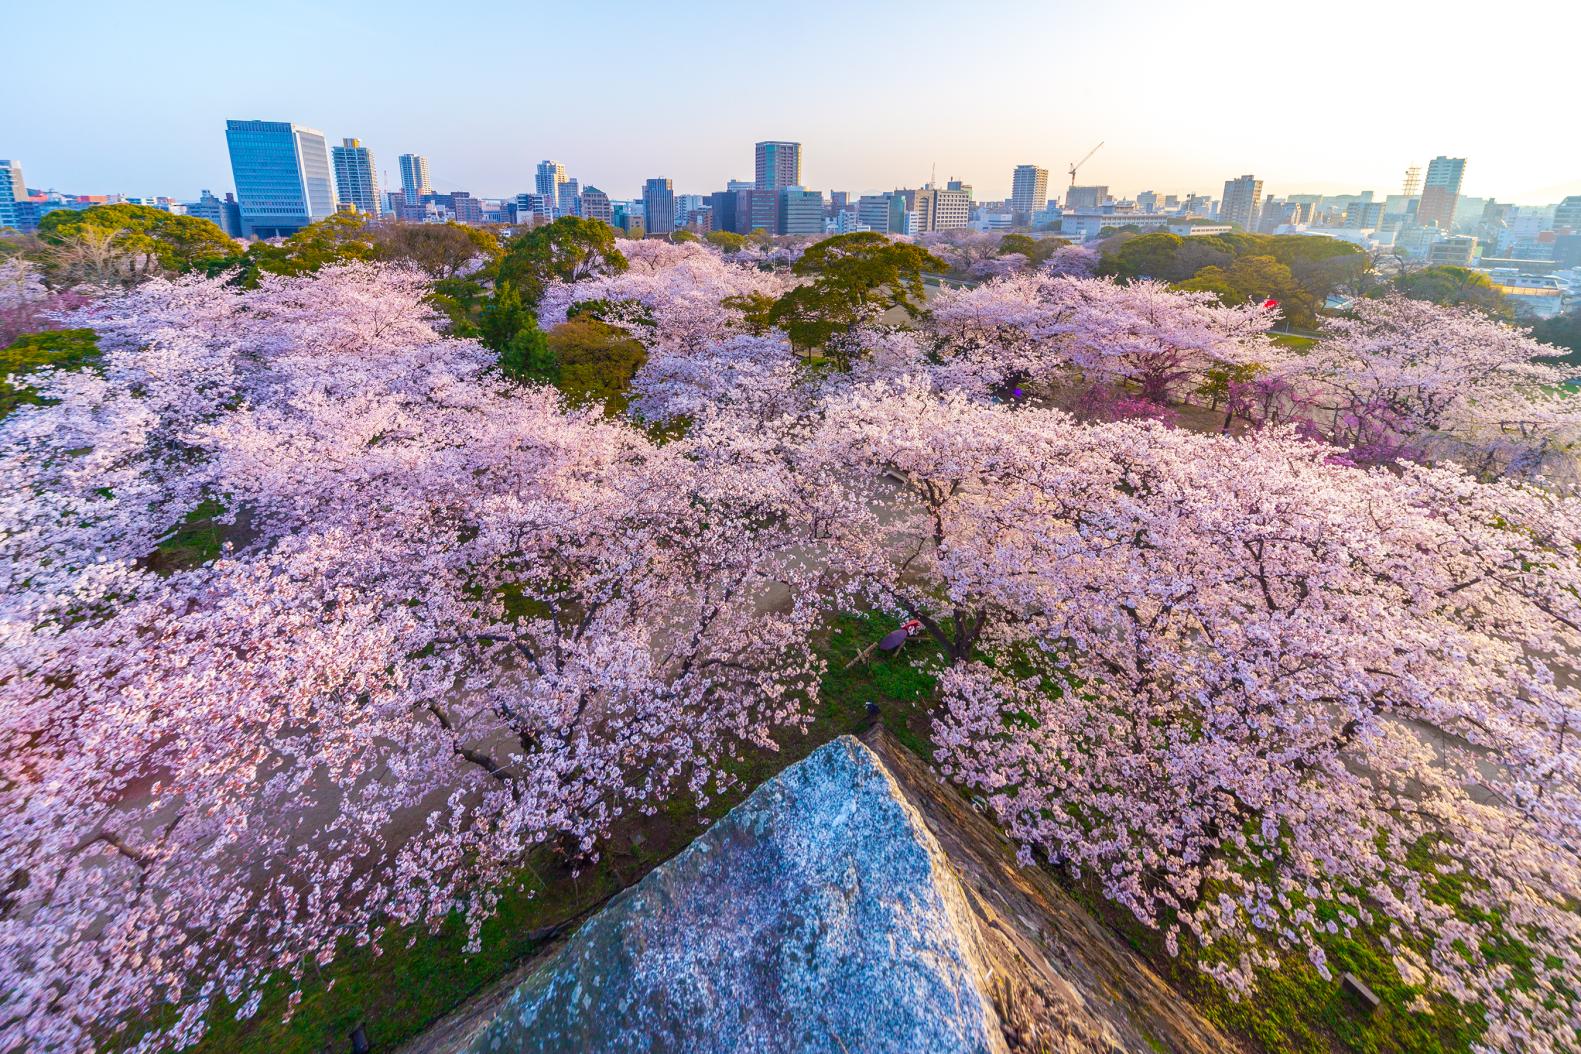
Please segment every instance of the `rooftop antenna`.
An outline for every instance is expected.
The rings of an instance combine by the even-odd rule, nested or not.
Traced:
[[[1080,160],[1071,164],[1068,169],[1070,177],[1070,185],[1074,188],[1078,169],[1083,165],[1105,144],[1102,140],[1096,145]]]

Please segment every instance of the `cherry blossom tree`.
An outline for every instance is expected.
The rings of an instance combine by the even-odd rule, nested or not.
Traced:
[[[168,1000],[181,1009],[175,1023],[140,1040],[147,1051],[191,1042],[219,998],[254,1013],[263,980],[329,960],[339,939],[376,942],[387,928],[464,914],[473,933],[537,845],[586,856],[611,823],[684,787],[704,802],[731,782],[723,763],[746,746],[771,748],[773,729],[798,724],[819,667],[806,642],[816,616],[807,570],[792,551],[779,476],[765,472],[709,473],[679,445],[656,447],[631,427],[562,409],[551,391],[506,385],[483,348],[437,335],[419,282],[400,269],[355,265],[269,282],[247,295],[198,281],[150,285],[99,310],[111,358],[104,374],[45,378],[58,405],[24,408],[0,427],[0,464],[19,488],[0,503],[0,561],[9,585],[0,608],[0,853],[6,897],[0,909],[0,1046],[73,1049]],[[223,497],[237,540],[218,560],[161,578],[142,563],[182,501]],[[180,377],[191,367],[202,383],[178,399]]]
[[[1348,447],[1359,462],[1381,462],[1403,457],[1428,460],[1459,457],[1486,471],[1537,464],[1547,450],[1574,443],[1581,417],[1563,386],[1581,372],[1552,363],[1562,353],[1533,339],[1525,331],[1470,310],[1392,296],[1355,302],[1354,317],[1329,320],[1324,338],[1303,354],[1287,355],[1278,362],[1278,376],[1309,400],[1312,424],[1335,444]]]
[[[1581,920],[1571,910],[1581,886],[1581,768],[1573,751],[1581,704],[1567,665],[1581,641],[1581,504],[1517,484],[1481,485],[1455,470],[1361,471],[1332,463],[1334,450],[1273,430],[1237,440],[1134,422],[1083,426],[1052,410],[1009,412],[915,384],[885,385],[830,401],[797,463],[831,560],[882,605],[919,620],[947,657],[935,743],[947,774],[979,790],[1027,854],[1092,877],[1106,895],[1161,932],[1169,948],[1193,940],[1207,969],[1234,991],[1247,991],[1280,949],[1300,949],[1324,972],[1323,938],[1366,925],[1381,933],[1408,983],[1487,1008],[1489,1049],[1563,1050],[1581,1016],[1572,982],[1581,966]],[[1508,968],[1482,951],[1507,940],[1533,949],[1530,982],[1512,986]],[[1441,876],[1464,883],[1459,906],[1435,893]]]
[[[0,348],[4,348],[26,333],[58,327],[60,317],[81,307],[88,299],[85,293],[74,291],[52,291],[46,285],[41,271],[30,262],[19,257],[0,260]]]
[[[1002,361],[1006,376],[1022,375],[1048,382],[1070,381],[1073,372],[1091,383],[1119,384],[1132,388],[1146,401],[1164,405],[1183,397],[1214,366],[1262,361],[1271,355],[1265,335],[1273,316],[1259,307],[1224,307],[1205,294],[1178,292],[1154,281],[1128,283],[1037,273],[996,279],[974,289],[942,291],[931,305],[934,327],[953,352],[981,357],[986,351]]]

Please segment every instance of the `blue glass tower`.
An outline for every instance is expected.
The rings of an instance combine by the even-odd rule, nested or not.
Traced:
[[[328,145],[322,133],[286,122],[229,120],[226,134],[245,235],[264,238],[289,235],[313,222],[330,216],[337,207]]]

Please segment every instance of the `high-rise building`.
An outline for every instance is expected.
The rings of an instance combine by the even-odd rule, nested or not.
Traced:
[[[966,196],[968,201],[971,201],[973,193],[973,186],[964,182],[959,180],[952,179],[947,182],[946,186],[946,190],[963,192]]]
[[[536,167],[535,189],[537,193],[558,206],[560,184],[567,181],[566,170],[561,163],[551,160],[542,160]]]
[[[425,155],[409,154],[400,155],[399,162],[403,194],[407,205],[416,206],[420,204],[423,197],[432,193],[429,175],[428,159]]]
[[[971,206],[969,193],[961,190],[935,188],[931,184],[917,191],[913,200],[912,219],[908,224],[908,233],[918,234],[963,228],[969,225]]]
[[[0,229],[7,228],[20,229],[22,224],[17,204],[28,197],[20,163],[12,160],[0,160]]]
[[[801,144],[797,142],[775,141],[763,141],[755,144],[755,189],[777,191],[801,185]]]
[[[328,146],[323,133],[288,122],[249,120],[229,120],[226,135],[244,232],[248,235],[262,238],[286,236],[334,213],[337,203]]]
[[[341,145],[332,148],[337,191],[340,203],[376,217],[382,215],[383,205],[380,193],[375,160],[370,150],[362,145],[357,138],[345,138]]]
[[[1048,183],[1048,170],[1031,164],[1024,164],[1016,167],[1012,177],[1011,211],[1016,218],[1014,222],[1020,225],[1030,224],[1031,213],[1045,206]]]
[[[652,178],[645,182],[643,196],[643,214],[645,231],[650,234],[668,234],[674,231],[674,197],[672,180],[665,178]]]
[[[581,214],[584,218],[613,223],[613,207],[609,196],[597,187],[590,185],[583,189],[580,196]]]
[[[1386,202],[1374,202],[1363,200],[1356,200],[1347,205],[1344,211],[1344,227],[1355,229],[1376,229],[1381,226],[1386,205]]]
[[[1246,231],[1255,231],[1257,223],[1263,183],[1249,174],[1225,182],[1219,218]]]
[[[1555,208],[1553,230],[1559,231],[1567,229],[1574,233],[1581,233],[1581,194],[1567,197]],[[6,162],[0,162],[0,178],[3,178],[3,167]]]
[[[1092,185],[1082,186],[1072,185],[1067,191],[1064,202],[1064,207],[1070,209],[1095,209],[1105,204],[1109,195],[1109,188],[1105,185]]]
[[[779,193],[779,214],[778,233],[788,235],[818,234],[823,232],[823,195],[821,191],[810,191],[798,186],[783,187]]]
[[[905,199],[903,195],[893,194],[862,195],[858,200],[857,205],[858,221],[872,231],[887,233],[905,233]]]
[[[557,215],[564,216],[581,216],[581,204],[580,200],[581,192],[579,181],[572,178],[566,178],[559,183],[556,192],[556,203]]]
[[[1417,223],[1421,226],[1436,226],[1447,232],[1452,227],[1455,210],[1458,202],[1466,162],[1464,158],[1451,158],[1440,155],[1430,162],[1417,211]]]
[[[1402,185],[1402,196],[1409,198],[1418,196],[1421,189],[1421,166],[1413,165],[1407,168]]]
[[[690,222],[689,218],[692,213],[702,209],[707,202],[705,197],[701,195],[680,194],[674,196],[674,220],[676,228],[683,228],[688,226]]]

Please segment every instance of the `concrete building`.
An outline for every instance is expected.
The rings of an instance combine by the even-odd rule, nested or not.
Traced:
[[[334,213],[338,206],[328,145],[323,133],[288,122],[249,120],[231,120],[227,122],[227,141],[245,235],[264,238],[286,236]]]
[[[1383,226],[1383,217],[1387,203],[1357,200],[1347,205],[1344,211],[1344,226],[1353,229],[1375,229]]]
[[[1207,223],[1182,223],[1177,222],[1169,224],[1167,230],[1171,233],[1181,237],[1211,237],[1230,233],[1234,230],[1229,224]]]
[[[1464,158],[1451,158],[1441,155],[1430,162],[1418,206],[1416,218],[1420,226],[1435,226],[1446,232],[1452,228],[1454,215],[1458,202],[1466,162]]]
[[[601,221],[613,224],[613,207],[609,196],[598,188],[590,185],[583,189],[580,196],[581,214],[584,218]]]
[[[447,196],[451,213],[456,222],[475,225],[483,223],[483,206],[481,200],[473,197],[468,191],[456,191]]]
[[[643,207],[644,229],[647,234],[670,234],[675,228],[675,218],[673,184],[669,178],[653,178],[646,181],[643,194]]]
[[[338,199],[342,208],[349,206],[357,211],[377,217],[383,215],[383,204],[379,189],[376,162],[370,150],[362,145],[357,138],[344,138],[341,145],[332,148],[332,154]]]
[[[1067,209],[1095,209],[1105,205],[1109,195],[1109,187],[1101,185],[1090,185],[1086,186],[1071,186],[1067,191],[1063,205]]]
[[[432,193],[432,188],[430,182],[428,160],[426,156],[407,153],[398,157],[404,199],[409,206],[419,205],[423,197]]]
[[[861,195],[857,203],[857,221],[872,231],[887,233],[903,233],[905,229],[905,202],[903,196],[896,194]]]
[[[677,229],[688,227],[690,214],[703,208],[708,203],[705,196],[692,194],[676,194],[674,201],[674,221]]]
[[[197,201],[189,202],[184,205],[187,215],[209,220],[231,237],[240,237],[242,233],[241,228],[239,208],[233,194],[227,193],[224,200],[212,194],[208,189],[203,189]]]
[[[1048,170],[1031,164],[1025,164],[1015,167],[1012,178],[1011,211],[1017,218],[1017,225],[1028,225],[1033,212],[1044,207],[1047,198]]]
[[[786,188],[801,186],[801,144],[797,142],[781,141],[762,141],[755,144],[755,180],[754,189],[780,191]]]
[[[911,213],[912,218],[908,223],[908,233],[917,234],[964,228],[970,224],[971,202],[968,193],[960,190],[938,189],[929,184],[915,193]]]
[[[1557,231],[1567,230],[1573,233],[1581,233],[1581,195],[1566,197],[1555,209],[1553,220],[1553,229]],[[0,162],[0,169],[4,166],[6,162]]]
[[[540,194],[532,193],[523,193],[516,195],[513,205],[514,223],[524,224],[536,221],[551,221],[554,217],[555,201]]]
[[[1442,239],[1429,246],[1427,252],[1427,263],[1433,266],[1451,266],[1470,267],[1479,255],[1479,239],[1468,236],[1459,236]]]
[[[784,235],[799,235],[818,234],[823,232],[823,195],[821,191],[811,191],[798,186],[788,186],[779,191],[779,214],[778,233]]]
[[[0,160],[0,228],[22,229],[22,219],[17,205],[28,197],[20,162],[12,160]]]
[[[1225,182],[1219,214],[1220,219],[1245,231],[1256,231],[1263,185],[1255,176],[1249,174]]]

